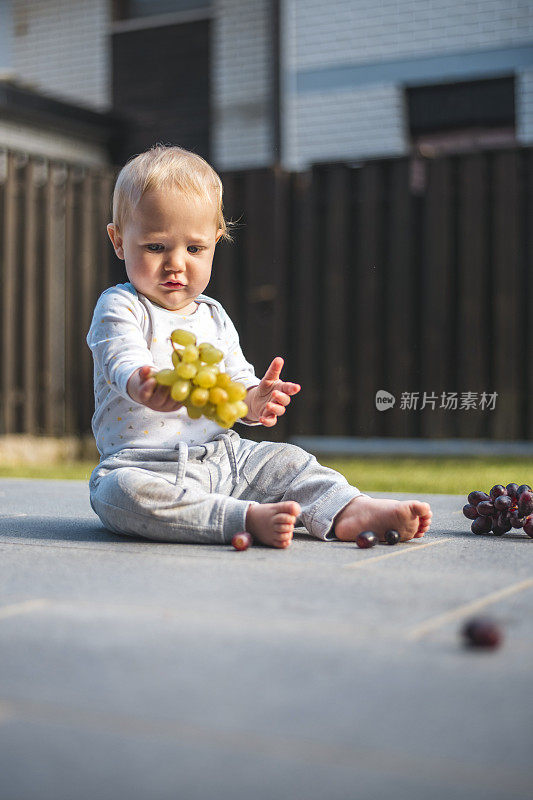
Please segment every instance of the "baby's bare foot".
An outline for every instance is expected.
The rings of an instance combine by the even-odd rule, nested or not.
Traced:
[[[353,541],[360,532],[367,530],[373,530],[382,542],[385,537],[385,532],[390,529],[397,530],[400,535],[401,541],[422,537],[429,528],[432,515],[429,503],[418,501],[401,501],[386,499],[375,499],[362,496],[358,496],[348,503],[337,517],[334,526],[334,531],[337,538],[346,541]]]
[[[296,519],[301,510],[299,504],[294,501],[283,501],[278,503],[254,504],[249,507],[246,517],[246,530],[251,533],[254,539],[266,545],[284,549],[289,546],[292,539]]]

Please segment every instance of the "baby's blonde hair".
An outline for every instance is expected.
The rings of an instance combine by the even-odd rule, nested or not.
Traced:
[[[216,228],[223,231],[221,239],[232,240],[228,230],[229,223],[224,219],[222,199],[223,189],[221,179],[212,167],[201,156],[177,146],[169,146],[158,144],[148,150],[130,159],[122,169],[118,175],[113,194],[113,222],[121,231],[139,201],[147,191],[163,188],[175,188],[186,195],[213,203],[216,209]]]

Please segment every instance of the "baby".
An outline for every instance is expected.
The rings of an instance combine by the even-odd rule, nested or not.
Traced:
[[[87,341],[94,358],[95,408],[92,426],[101,458],[90,479],[91,506],[108,529],[120,533],[169,542],[229,543],[235,533],[246,529],[256,541],[278,548],[289,547],[295,525],[303,525],[311,535],[323,540],[353,541],[362,530],[374,530],[382,541],[388,528],[398,530],[403,541],[423,536],[430,526],[431,511],[427,502],[372,499],[352,486],[337,471],[321,466],[313,456],[292,444],[250,441],[206,418],[190,419],[186,407],[171,399],[169,388],[158,384],[153,376],[159,369],[172,367],[170,333],[178,327],[195,333],[198,343],[209,342],[225,354],[219,367],[246,387],[248,412],[242,424],[272,427],[301,388],[298,384],[280,379],[284,359],[275,357],[261,380],[242,353],[235,327],[219,302],[203,293],[209,283],[216,244],[221,239],[230,239],[222,208],[222,186],[219,176],[205,160],[181,148],[157,146],[129,161],[118,176],[113,198],[113,223],[107,229],[117,256],[124,261],[129,282],[109,288],[98,299]]]

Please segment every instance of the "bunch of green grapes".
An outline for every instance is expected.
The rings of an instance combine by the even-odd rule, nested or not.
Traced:
[[[228,374],[219,370],[218,363],[223,359],[223,352],[208,343],[196,344],[196,336],[188,330],[176,329],[170,334],[173,347],[172,357],[173,369],[162,369],[153,376],[159,384],[170,387],[170,395],[177,402],[185,405],[189,418],[197,419],[204,416],[225,428],[231,428],[238,419],[246,416],[248,408],[244,400],[247,391],[242,383],[232,381]]]

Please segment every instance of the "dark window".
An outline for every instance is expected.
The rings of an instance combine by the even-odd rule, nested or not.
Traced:
[[[409,127],[413,145],[421,154],[433,154],[509,145],[515,142],[515,95],[514,76],[501,78],[406,88]]]
[[[515,114],[514,93],[514,77],[507,77],[499,79],[419,87],[407,89],[410,129],[413,134],[425,133],[437,130],[453,129],[478,126],[491,127],[500,127],[514,125]]]

